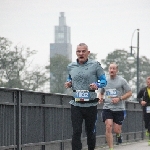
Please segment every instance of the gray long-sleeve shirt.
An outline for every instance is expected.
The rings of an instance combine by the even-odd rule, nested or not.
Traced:
[[[70,76],[72,83],[72,90],[90,90],[90,86],[88,86],[92,83],[97,82],[100,76],[105,74],[102,67],[101,67],[100,63],[94,60],[87,59],[89,60],[83,64],[79,64],[78,62],[73,62],[69,64],[67,68],[68,70],[68,75]],[[88,107],[97,105],[97,102],[89,103],[83,103],[85,104],[78,103],[73,100],[71,100],[70,103],[71,104],[75,106],[84,107]],[[97,96],[98,95],[94,92],[90,92],[90,96],[89,98],[90,100],[94,100]],[[76,93],[77,92],[73,92],[73,95],[71,96],[75,97]]]

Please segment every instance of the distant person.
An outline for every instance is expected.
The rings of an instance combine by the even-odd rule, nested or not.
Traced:
[[[118,71],[118,65],[115,63],[111,63],[109,66],[108,73],[109,71],[109,76],[107,79],[107,84],[105,88],[102,88],[101,92],[99,94],[99,103],[104,103],[102,113],[102,119],[105,124],[106,128],[106,140],[110,150],[113,150],[113,136],[112,131],[113,129],[116,134],[117,144],[122,143],[122,138],[121,134],[122,130],[122,124],[124,120],[126,115],[125,104],[125,100],[129,98],[132,94],[131,89],[129,85],[125,79],[120,76],[117,75]]]
[[[148,145],[150,145],[150,80],[150,76],[146,78],[146,82],[147,86],[146,86],[140,90],[137,96],[138,101],[139,101],[142,106],[143,110],[144,124],[145,122],[146,136],[148,136],[149,138]]]
[[[68,70],[68,76],[66,84],[65,82],[65,87],[68,88],[72,88],[73,92],[73,97],[71,101],[70,100],[71,108],[71,117],[73,130],[72,143],[72,150],[81,150],[82,148],[81,137],[83,120],[85,120],[85,125],[87,137],[87,140],[88,150],[93,150],[95,149],[96,141],[96,131],[97,111],[97,106],[98,102],[97,93],[94,91],[100,88],[105,87],[107,83],[104,71],[100,63],[94,60],[88,59],[90,52],[88,49],[88,46],[84,43],[80,43],[77,47],[76,52],[77,58],[76,62],[73,62],[69,64],[67,68]]]

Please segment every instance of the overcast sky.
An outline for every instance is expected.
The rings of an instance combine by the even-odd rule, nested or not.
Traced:
[[[73,55],[73,62],[76,58],[75,53],[76,49],[76,45],[82,42],[86,43],[89,47],[90,51],[98,54],[98,60],[104,59],[108,54],[116,49],[122,49],[130,51],[131,40],[133,32],[137,29],[140,29],[140,55],[144,55],[150,58],[150,0],[73,0],[8,0],[0,0],[0,36],[7,38],[11,41],[16,45],[18,44],[26,46],[33,50],[33,49],[39,51],[35,58],[35,62],[43,65],[44,64],[48,63],[50,51],[50,43],[54,43],[54,26],[59,24],[59,20],[60,12],[65,12],[66,21],[67,25],[71,27],[71,40]],[[132,42],[132,46],[137,46],[137,32],[135,32]]]

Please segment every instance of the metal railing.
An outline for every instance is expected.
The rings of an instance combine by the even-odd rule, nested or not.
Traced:
[[[44,93],[37,92],[27,91],[16,89],[10,89],[0,88],[0,150],[70,150],[71,148],[72,127],[71,122],[70,106],[69,102],[72,96],[58,94]],[[138,103],[126,102],[127,112],[127,116],[123,124],[123,138],[124,142],[140,140],[144,138],[144,133],[142,115],[142,111],[141,107]],[[105,126],[101,119],[102,105],[98,105],[98,115],[99,117],[97,123],[97,146],[105,145]],[[86,141],[86,135],[83,124],[83,130],[82,139],[83,147],[87,148]]]

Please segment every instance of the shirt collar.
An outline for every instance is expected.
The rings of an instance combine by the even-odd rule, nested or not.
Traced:
[[[79,60],[77,58],[76,60],[79,65]],[[88,59],[84,62],[82,63],[85,64],[88,60]]]

